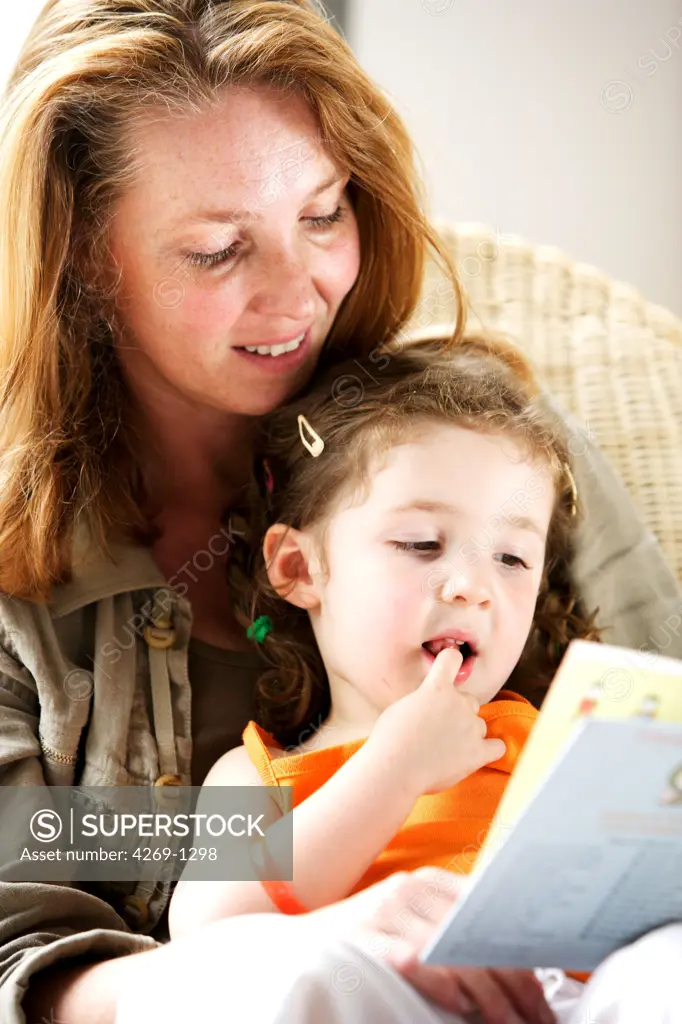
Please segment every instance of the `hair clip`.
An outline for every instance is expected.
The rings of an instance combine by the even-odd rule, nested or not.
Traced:
[[[299,433],[302,441],[307,450],[315,457],[319,456],[323,451],[325,446],[323,440],[311,426],[304,415],[299,414],[298,419]],[[304,426],[312,438],[312,442],[305,437],[303,430]]]
[[[577,514],[577,509],[578,495],[577,488],[573,474],[568,463],[566,461],[563,468],[568,480],[571,491],[572,504],[571,505],[571,515],[574,516]]]
[[[274,479],[270,465],[267,459],[262,459],[262,466],[265,486],[268,493],[272,494],[274,487]]]
[[[273,624],[272,619],[268,616],[259,616],[248,628],[246,632],[247,638],[252,640],[255,639],[258,643],[262,643],[267,635],[273,630]]]

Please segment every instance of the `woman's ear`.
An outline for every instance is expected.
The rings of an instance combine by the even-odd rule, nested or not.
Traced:
[[[313,538],[309,534],[278,522],[269,528],[264,539],[263,552],[269,581],[279,596],[300,608],[311,610],[319,606],[321,599],[319,580],[320,569],[319,560],[314,550]]]

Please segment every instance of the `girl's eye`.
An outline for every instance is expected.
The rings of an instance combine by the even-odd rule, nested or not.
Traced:
[[[440,542],[436,541],[412,542],[393,541],[392,544],[399,550],[406,551],[430,553],[440,551]]]
[[[238,246],[234,244],[227,248],[211,254],[197,253],[192,253],[188,258],[188,262],[193,266],[208,266],[210,267],[225,263],[236,256],[238,251]]]
[[[335,211],[331,214],[323,216],[313,217],[306,218],[313,228],[317,230],[323,230],[327,227],[339,222],[342,218],[344,213],[344,209],[342,205],[339,205]]]
[[[518,556],[506,553],[500,556],[500,562],[508,568],[516,570],[529,570],[531,567],[522,559]],[[510,561],[503,561],[508,560]]]

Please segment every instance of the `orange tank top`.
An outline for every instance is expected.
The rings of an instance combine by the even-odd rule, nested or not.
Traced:
[[[503,739],[507,751],[501,759],[484,767],[453,787],[440,793],[420,797],[401,829],[363,876],[351,892],[357,892],[398,871],[409,871],[426,865],[446,868],[456,873],[468,873],[485,838],[510,775],[538,714],[537,710],[525,699],[510,691],[502,690],[496,700],[480,707],[479,714],[487,723],[487,737]],[[297,806],[318,789],[364,744],[364,739],[336,746],[282,756],[272,755],[269,749],[282,749],[273,737],[251,721],[243,733],[244,745],[264,784],[293,787],[293,807]]]

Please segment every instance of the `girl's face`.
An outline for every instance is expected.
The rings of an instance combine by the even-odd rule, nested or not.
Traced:
[[[329,575],[318,574],[320,565],[312,566],[319,604],[309,612],[329,675],[336,712],[368,718],[421,685],[435,657],[424,645],[439,638],[466,639],[476,654],[458,673],[458,685],[485,704],[502,688],[519,659],[531,628],[545,557],[545,546],[555,495],[549,468],[542,462],[530,462],[513,438],[476,433],[456,426],[435,425],[390,451],[371,479],[370,494],[362,504],[345,503],[328,521],[325,548]]]
[[[227,88],[216,106],[192,116],[170,116],[165,110],[134,130],[132,142],[143,170],[117,207],[109,242],[115,270],[121,273],[119,312],[126,337],[119,340],[119,355],[134,386],[146,399],[180,399],[180,404],[207,407],[223,413],[259,415],[273,409],[308,381],[341,303],[357,279],[360,257],[356,219],[346,194],[347,175],[320,145],[319,126],[304,100],[295,92],[257,86]],[[289,345],[293,351],[271,356],[274,346]],[[265,347],[266,355],[248,354],[246,347]]]

